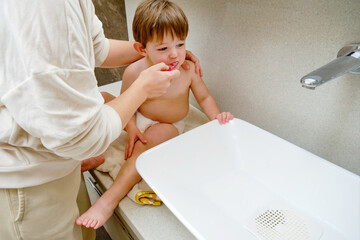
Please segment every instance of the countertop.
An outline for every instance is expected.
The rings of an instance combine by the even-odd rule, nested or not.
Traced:
[[[143,206],[135,203],[126,196],[119,204],[115,211],[123,218],[134,233],[138,239],[155,240],[164,240],[173,239],[171,240],[183,239],[190,240],[195,238],[164,204],[160,206]],[[112,185],[113,181],[109,174],[94,170],[91,173],[98,179],[96,179],[102,188],[107,189]]]

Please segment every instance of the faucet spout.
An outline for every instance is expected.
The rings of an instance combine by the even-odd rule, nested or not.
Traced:
[[[329,63],[302,77],[300,81],[303,87],[310,89],[314,89],[324,83],[328,81],[341,76],[349,72],[360,73],[360,50],[358,49],[357,51],[351,50],[353,51],[348,52],[344,55],[337,58]]]

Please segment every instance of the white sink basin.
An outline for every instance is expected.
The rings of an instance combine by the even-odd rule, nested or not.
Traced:
[[[242,120],[234,119],[229,124],[221,125],[215,120],[179,136],[143,153],[135,163],[140,174],[184,225],[199,239],[272,239],[284,239],[284,235],[296,237],[290,239],[343,239],[360,240],[360,177],[290,143]]]

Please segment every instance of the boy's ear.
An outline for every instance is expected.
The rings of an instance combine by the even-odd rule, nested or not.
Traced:
[[[146,50],[142,44],[138,42],[135,42],[134,44],[134,48],[137,52],[143,56],[147,56],[147,54]]]

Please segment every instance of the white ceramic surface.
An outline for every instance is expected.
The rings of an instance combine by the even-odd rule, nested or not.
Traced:
[[[235,119],[226,125],[220,125],[215,121],[210,122],[177,137],[145,152],[137,159],[136,166],[141,175],[160,197],[167,206],[192,233],[199,239],[256,239],[256,237],[246,229],[245,224],[257,211],[267,205],[273,203],[280,203],[287,206],[316,223],[323,233],[321,239],[347,239],[356,240],[360,239],[360,177],[282,139],[242,120]]]

